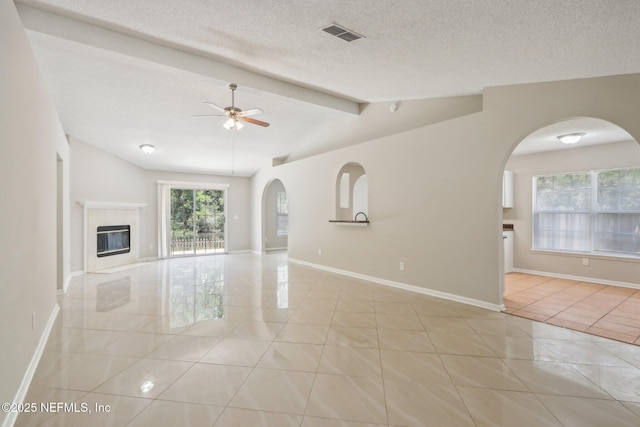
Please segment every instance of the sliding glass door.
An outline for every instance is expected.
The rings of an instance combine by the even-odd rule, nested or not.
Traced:
[[[170,256],[199,255],[203,254],[224,253],[226,249],[225,240],[225,219],[224,210],[225,190],[203,189],[171,188]]]

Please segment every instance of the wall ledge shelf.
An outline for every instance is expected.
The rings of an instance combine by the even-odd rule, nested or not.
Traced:
[[[329,220],[330,223],[334,223],[339,225],[358,226],[368,226],[370,222],[369,220],[357,220],[359,221],[351,220]]]

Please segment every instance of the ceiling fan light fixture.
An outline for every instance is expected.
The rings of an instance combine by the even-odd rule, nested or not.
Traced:
[[[242,129],[244,125],[236,118],[238,117],[230,117],[223,125],[224,129],[230,130],[234,129],[238,130]]]
[[[142,152],[146,154],[150,154],[154,152],[156,149],[156,147],[150,144],[143,144],[139,146],[139,147]]]
[[[197,115],[191,116],[195,118],[210,117],[226,117],[227,119],[222,126],[228,130],[241,130],[244,126],[243,122],[245,122],[264,127],[268,127],[269,123],[248,117],[264,113],[260,108],[254,108],[243,110],[235,106],[235,98],[234,93],[237,88],[236,84],[232,83],[228,86],[232,93],[232,101],[230,106],[223,108],[210,102],[204,102],[208,105],[216,110],[220,114]]]
[[[560,135],[556,137],[563,143],[566,144],[574,144],[580,141],[585,135],[585,133],[572,133],[570,134]]]

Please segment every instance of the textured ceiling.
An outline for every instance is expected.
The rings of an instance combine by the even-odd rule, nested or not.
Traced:
[[[345,1],[341,0],[284,1],[268,0],[221,1],[211,0],[121,0],[99,1],[75,0],[20,0],[24,4],[97,28],[113,30],[97,43],[76,26],[69,25],[69,36],[46,28],[64,25],[49,18],[31,26],[20,9],[35,53],[67,133],[147,168],[250,175],[275,157],[282,157],[314,144],[313,153],[335,145],[336,140],[347,138],[355,123],[366,120],[321,101],[322,94],[335,95],[334,101],[377,103],[476,94],[488,86],[558,80],[640,72],[640,2],[636,0],[542,0],[538,1],[456,0]],[[266,112],[260,119],[273,123],[269,128],[250,127],[231,134],[214,121],[191,120],[192,114],[208,114],[204,100],[224,106],[230,104],[226,83],[238,82],[237,103],[243,108],[260,107]],[[153,56],[157,45],[231,66],[230,70],[162,63]],[[366,37],[350,44],[318,30],[333,21]],[[123,34],[133,39],[153,43],[129,52],[112,34]],[[136,146],[149,141],[160,149],[151,156],[141,156]],[[346,121],[350,122],[348,129],[334,124]],[[257,76],[274,79],[270,82],[258,81]],[[228,148],[235,147],[234,160]]]

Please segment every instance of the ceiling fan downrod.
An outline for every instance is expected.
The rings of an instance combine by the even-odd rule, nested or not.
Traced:
[[[235,96],[235,90],[236,90],[238,86],[234,83],[230,83],[228,87],[229,87],[232,92],[232,110],[235,106],[235,99],[234,94]]]

